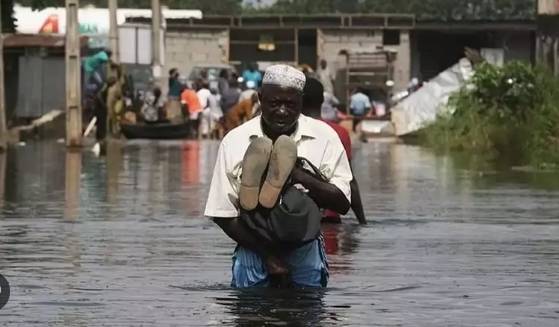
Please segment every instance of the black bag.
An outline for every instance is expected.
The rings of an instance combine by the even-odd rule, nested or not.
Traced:
[[[260,206],[254,210],[250,211],[241,210],[241,220],[261,238],[271,242],[288,246],[301,246],[316,239],[320,234],[320,225],[322,218],[322,214],[316,203],[304,192],[287,183],[280,196],[280,200],[274,208],[270,209],[265,209]],[[318,169],[305,159],[299,158],[297,165],[309,165],[313,171],[314,175],[324,181],[327,181],[320,173]]]

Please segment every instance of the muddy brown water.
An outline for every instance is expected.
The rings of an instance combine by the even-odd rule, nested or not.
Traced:
[[[31,143],[0,156],[0,270],[11,284],[11,299],[0,312],[0,326],[359,326],[559,326],[559,175],[518,170],[476,172],[468,168],[468,163],[445,156],[437,156],[420,147],[381,143],[357,144],[354,166],[362,190],[369,226],[360,228],[350,216],[343,225],[324,227],[331,269],[330,287],[321,291],[271,290],[238,291],[229,287],[233,243],[202,214],[218,142],[132,142],[111,146],[106,160],[89,154],[67,154],[63,146],[55,143]]]

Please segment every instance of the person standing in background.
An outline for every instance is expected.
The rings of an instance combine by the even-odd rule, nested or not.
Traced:
[[[350,102],[350,113],[354,116],[353,123],[353,132],[355,132],[357,126],[369,112],[372,107],[369,97],[365,94],[365,90],[361,88],[357,88],[351,97]]]
[[[192,89],[187,86],[186,85],[181,94],[181,103],[184,107],[184,112],[188,114],[189,119],[192,123],[191,136],[197,137],[198,133],[199,123],[199,116],[202,111],[202,107],[201,107],[197,93]]]
[[[248,69],[244,70],[242,76],[243,79],[245,83],[251,81],[255,83],[256,87],[260,87],[262,80],[262,75],[259,70],[258,72],[257,66],[255,63],[251,63],[248,65]]]
[[[222,95],[228,90],[229,86],[229,82],[230,78],[229,73],[226,69],[222,69],[219,74],[218,81],[218,92],[221,96]]]
[[[208,82],[205,80],[199,80],[196,82],[197,88],[197,94],[201,108],[203,110],[209,107],[209,98],[211,95],[211,91],[210,93]]]
[[[241,91],[238,86],[238,82],[233,79],[229,81],[229,86],[227,90],[221,95],[221,99],[220,103],[224,115],[227,115],[228,111],[236,105],[238,104],[241,93]]]
[[[99,91],[107,79],[102,69],[102,65],[109,63],[112,55],[112,52],[109,50],[101,50],[95,54],[84,59],[83,64],[85,76],[85,83],[98,85],[97,91],[98,89]]]
[[[202,112],[202,116],[200,124],[200,132],[203,138],[209,138],[213,137],[216,133],[219,121],[223,116],[221,108],[219,105],[219,95],[216,89],[211,89],[210,91],[211,93],[208,98],[208,105]]]
[[[207,119],[209,115],[210,107],[210,99],[212,96],[211,92],[209,89],[209,84],[207,80],[200,79],[196,82],[197,88],[197,96],[200,104],[201,110],[199,118],[199,128],[197,131],[198,136],[200,137],[204,135],[209,133],[209,126],[207,126]]]
[[[173,68],[169,71],[168,88],[169,88],[168,95],[168,99],[171,100],[179,100],[181,92],[182,86],[179,80],[179,76],[180,76],[179,72],[177,68]]]
[[[165,110],[166,118],[170,121],[177,121],[183,118],[181,107],[180,99],[183,86],[179,79],[180,75],[178,69],[174,68],[169,71],[168,88],[169,88],[168,93],[167,102],[165,106]]]
[[[321,107],[321,118],[328,122],[333,122],[337,123],[340,121],[338,108],[340,104],[338,99],[334,95],[327,92],[323,93],[324,100]]]
[[[352,147],[350,135],[342,126],[334,122],[324,120],[321,116],[322,108],[325,93],[322,84],[317,79],[311,78],[307,78],[304,90],[303,103],[303,109],[302,113],[312,118],[324,121],[327,124],[337,133],[344,148],[350,164],[352,159]],[[353,178],[350,183],[351,193],[351,208],[355,214],[357,219],[360,224],[366,224],[366,220],[359,188],[355,175],[353,173]],[[323,215],[323,222],[340,223],[341,221],[340,216],[338,213],[331,210],[324,210]]]
[[[335,78],[329,68],[326,60],[322,59],[320,62],[320,65],[317,74],[319,80],[322,84],[325,92],[334,95],[334,80]]]
[[[253,117],[254,109],[255,105],[259,102],[258,94],[254,93],[250,99],[245,100],[241,101],[227,112],[227,114],[225,117],[225,133],[227,133],[233,129],[239,126]]]
[[[111,61],[108,68],[107,75],[109,79],[114,77],[115,83],[109,87],[107,94],[108,125],[107,126],[109,135],[116,135],[119,131],[120,126],[119,124],[124,112],[123,87],[125,86],[126,80],[123,73],[122,65],[115,63]]]

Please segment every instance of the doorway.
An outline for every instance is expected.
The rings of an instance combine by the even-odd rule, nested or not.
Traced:
[[[317,67],[317,29],[300,29],[297,31],[298,41],[298,64],[302,65],[303,64],[309,65],[315,71]]]

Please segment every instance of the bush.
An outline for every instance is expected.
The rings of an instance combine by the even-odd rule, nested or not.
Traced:
[[[559,81],[546,70],[518,62],[512,62],[501,68],[487,64],[479,65],[470,83],[449,99],[449,110],[419,134],[423,142],[438,149],[465,151],[485,154],[494,159],[506,158],[513,164],[531,164],[535,166],[555,166],[559,164]]]

